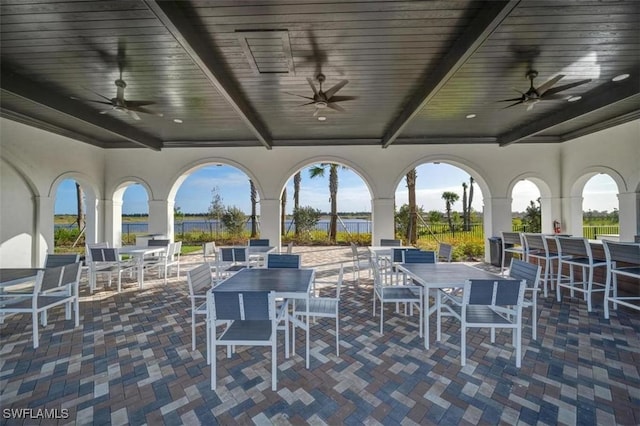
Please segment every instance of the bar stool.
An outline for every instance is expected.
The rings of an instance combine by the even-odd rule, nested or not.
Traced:
[[[547,287],[551,290],[555,289],[554,280],[557,280],[557,268],[554,269],[553,264],[559,260],[559,256],[558,253],[550,252],[547,238],[551,237],[544,234],[536,233],[523,233],[523,240],[525,244],[526,260],[528,263],[532,259],[536,259],[539,265],[544,260],[544,265],[541,279],[540,280],[543,285],[543,291],[544,297],[548,296]]]
[[[561,302],[561,287],[570,289],[571,295],[573,298],[575,290],[584,294],[584,298],[587,302],[588,312],[592,312],[592,294],[595,292],[605,292],[605,285],[602,283],[595,283],[593,279],[595,268],[608,266],[606,261],[593,258],[591,248],[587,239],[580,237],[565,237],[555,236],[559,258],[556,290],[557,302]],[[582,276],[580,281],[574,280],[574,267],[581,267]],[[567,266],[569,270],[569,275],[562,275],[563,266]]]
[[[518,254],[524,261],[526,253],[524,244],[522,240],[522,233],[516,232],[502,232],[502,248],[501,269],[500,271],[501,275],[504,275],[506,253]]]
[[[609,302],[613,303],[613,308],[616,309],[618,304],[640,311],[640,296],[619,296],[617,289],[617,280],[618,276],[624,276],[634,278],[640,280],[640,243],[632,243],[618,242],[603,240],[604,249],[607,261],[607,275],[604,307],[605,319],[609,319]]]

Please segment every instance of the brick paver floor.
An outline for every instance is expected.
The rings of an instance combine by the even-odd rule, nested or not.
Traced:
[[[341,261],[348,272],[341,301],[340,357],[336,357],[333,320],[319,320],[311,327],[311,369],[305,369],[303,333],[298,333],[297,354],[285,361],[282,342],[278,354],[278,391],[270,391],[270,350],[259,348],[241,348],[229,360],[223,348],[219,350],[218,390],[209,388],[210,369],[206,362],[204,326],[199,327],[197,351],[191,351],[190,305],[185,275],[179,278],[145,280],[145,289],[139,290],[133,280],[126,279],[122,294],[101,287],[91,296],[84,281],[80,306],[81,326],[73,329],[73,321],[65,321],[62,308],[49,313],[49,326],[41,328],[41,348],[32,349],[30,316],[8,317],[0,327],[0,400],[3,424],[98,424],[102,425],[291,424],[422,424],[521,424],[640,425],[640,316],[636,311],[614,310],[609,321],[604,319],[601,299],[588,314],[583,301],[565,297],[561,303],[541,296],[537,341],[531,341],[531,328],[524,327],[522,368],[516,369],[510,333],[498,331],[496,344],[491,344],[488,331],[470,331],[467,366],[460,367],[458,323],[450,319],[444,322],[442,342],[432,342],[430,351],[425,350],[414,318],[406,318],[391,306],[385,307],[385,334],[379,334],[378,317],[372,317],[372,282],[364,272],[358,287],[353,280],[350,249],[339,247],[299,247],[304,266],[316,267],[321,293],[330,292],[321,282],[334,282]],[[16,414],[45,415],[37,409],[57,410],[69,418],[16,420]],[[197,255],[183,256],[183,271],[203,260]]]

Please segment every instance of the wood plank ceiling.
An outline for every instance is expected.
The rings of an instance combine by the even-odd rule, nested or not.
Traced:
[[[554,1],[345,1],[319,2],[315,0],[197,0],[178,2],[146,0],[84,0],[80,1],[4,0],[0,3],[1,114],[5,117],[63,134],[104,148],[127,147],[168,148],[172,147],[360,145],[444,144],[481,143],[506,145],[518,142],[555,143],[640,117],[640,1]],[[591,81],[558,93],[558,99],[512,106],[499,100],[518,97],[529,89],[528,71],[536,69],[535,87],[562,73],[555,87],[587,79]],[[345,111],[323,108],[314,116],[316,106],[299,96],[314,96],[308,80],[324,74],[324,91],[343,80],[349,81],[337,95],[358,98],[338,103]],[[124,99],[154,101],[137,118],[108,104],[118,91],[115,80],[125,81]],[[625,81],[612,82],[613,76],[631,74]]]

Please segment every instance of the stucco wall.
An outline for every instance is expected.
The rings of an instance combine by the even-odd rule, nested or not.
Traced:
[[[147,149],[105,150],[4,119],[0,119],[0,186],[2,190],[0,255],[0,267],[24,266],[26,256],[33,259],[34,264],[41,264],[47,249],[52,246],[54,198],[58,183],[67,178],[77,179],[93,199],[91,207],[100,218],[94,233],[96,238],[113,239],[117,232],[110,222],[118,199],[113,202],[114,193],[130,182],[140,182],[146,187],[155,210],[168,208],[169,213],[155,219],[155,227],[170,227],[172,201],[181,182],[190,172],[203,165],[222,163],[240,168],[254,180],[261,198],[263,219],[273,218],[273,224],[262,222],[262,230],[270,237],[279,238],[278,199],[287,180],[299,169],[319,161],[334,161],[350,167],[363,178],[371,191],[374,219],[384,224],[374,229],[380,239],[392,231],[392,207],[396,187],[410,169],[424,163],[437,162],[452,164],[470,173],[478,184],[484,197],[485,233],[493,236],[510,227],[510,191],[519,180],[527,178],[542,185],[540,192],[551,200],[546,221],[547,230],[555,216],[573,216],[566,211],[573,205],[569,195],[583,184],[580,177],[599,172],[609,172],[618,182],[625,206],[631,204],[629,232],[638,232],[638,220],[637,192],[640,187],[640,120],[561,144],[517,144],[503,148],[491,145],[461,145],[393,146],[389,148],[344,146],[328,147],[275,147],[271,150],[260,148],[200,148],[166,149],[158,153]],[[26,235],[39,235],[39,239],[14,238],[16,232]]]

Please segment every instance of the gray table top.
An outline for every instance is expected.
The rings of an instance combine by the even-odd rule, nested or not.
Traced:
[[[275,268],[268,269],[264,268],[255,268],[253,269],[245,268],[222,282],[213,289],[214,292],[229,291],[273,291],[280,294],[308,293],[313,280],[315,271],[311,269]]]
[[[400,270],[405,272],[415,281],[423,285],[431,288],[444,287],[463,287],[466,281],[470,279],[502,279],[502,277],[481,269],[461,263],[444,263],[426,264],[422,263],[408,264],[398,264],[396,265]]]

